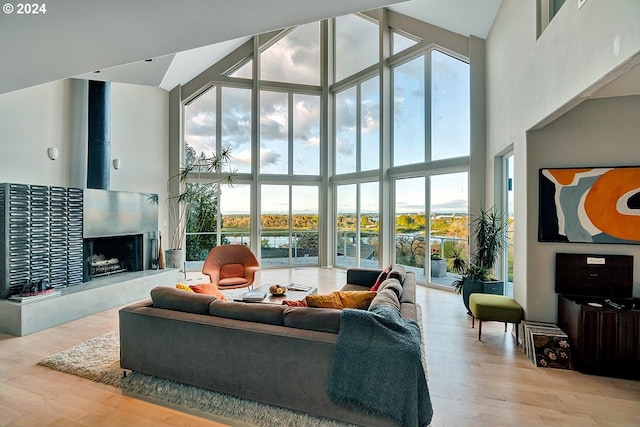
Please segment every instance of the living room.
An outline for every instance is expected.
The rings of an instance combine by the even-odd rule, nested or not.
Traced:
[[[541,243],[537,241],[538,171],[544,167],[630,166],[638,164],[635,135],[639,132],[636,114],[640,100],[637,89],[640,40],[635,17],[640,16],[639,4],[630,0],[613,9],[603,1],[589,0],[578,8],[578,1],[568,0],[542,34],[538,38],[536,5],[507,0],[501,4],[486,41],[476,37],[472,43],[487,52],[478,59],[471,57],[471,67],[486,67],[486,75],[471,74],[482,80],[486,95],[485,120],[476,116],[475,130],[487,136],[481,139],[481,155],[470,157],[469,206],[498,201],[499,161],[507,153],[514,153],[516,175],[515,224],[514,298],[525,308],[527,318],[555,322],[557,315],[557,299],[554,291],[553,256],[558,251],[639,255],[637,247],[632,245],[599,245]],[[0,96],[0,133],[5,154],[0,161],[0,181],[84,188],[86,179],[85,116],[85,87],[81,79],[65,79],[115,64],[97,61],[84,69],[61,75],[54,60],[45,67],[40,62],[30,66],[57,71],[55,77],[27,83],[21,82],[18,73],[6,66],[1,79],[7,85]],[[111,97],[112,131],[111,156],[122,160],[121,167],[111,170],[111,190],[166,194],[166,182],[170,170],[177,169],[178,147],[182,136],[170,121],[180,116],[176,92],[150,86],[113,83]],[[169,221],[164,198],[160,196],[159,229],[168,235]],[[156,56],[156,52],[138,52],[132,47],[128,62]],[[54,162],[47,157],[48,147],[57,147],[61,155]],[[2,40],[22,39],[16,35],[33,29],[31,25]],[[14,63],[28,63],[25,47]],[[1,16],[2,36],[12,28],[4,25],[8,17]],[[634,276],[634,296],[639,296],[637,267]],[[379,6],[369,3],[356,10],[364,10]],[[332,264],[328,251],[323,266]],[[312,17],[302,15],[298,24]],[[388,252],[382,260],[391,261]],[[462,320],[461,327],[469,326]]]

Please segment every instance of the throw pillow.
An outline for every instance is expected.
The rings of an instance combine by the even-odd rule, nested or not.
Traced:
[[[305,299],[301,299],[303,300],[285,300],[281,303],[284,305],[298,307],[307,307],[307,304]]]
[[[336,291],[327,295],[310,295],[305,298],[308,307],[342,309],[346,308],[361,309],[367,309],[377,292],[369,291]]]
[[[193,292],[203,294],[215,296],[218,299],[223,301],[227,300],[226,296],[218,289],[217,285],[210,283],[205,283],[203,284],[192,285],[188,287],[193,291]]]
[[[345,308],[363,309],[364,310],[368,309],[371,302],[376,295],[376,292],[370,291],[342,291],[338,293],[344,307]]]
[[[308,307],[329,308],[342,309],[343,305],[337,291],[327,295],[308,295],[305,299]]]
[[[391,263],[388,267],[381,272],[376,281],[370,290],[373,291],[377,291],[382,282],[386,279],[392,269],[392,265]]]
[[[188,285],[182,284],[176,284],[176,289],[182,290],[188,292],[194,292]]]

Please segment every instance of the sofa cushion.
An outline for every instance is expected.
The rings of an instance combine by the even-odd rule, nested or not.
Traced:
[[[249,282],[243,277],[229,277],[227,278],[219,279],[218,284],[222,286],[234,286],[247,284]]]
[[[390,264],[389,266],[380,273],[376,281],[373,285],[370,290],[373,291],[377,291],[380,285],[387,277],[392,270],[392,265]]]
[[[159,286],[152,289],[150,293],[155,308],[167,309],[190,313],[201,314],[209,314],[209,304],[213,301],[218,300],[213,296],[193,293],[169,287]]]
[[[284,313],[284,325],[288,327],[324,332],[335,333],[339,333],[340,325],[341,311],[332,309],[320,308],[288,307]]]
[[[403,303],[408,302],[415,303],[416,287],[415,274],[411,273],[407,273],[407,277],[403,283],[403,291],[400,297],[400,302]]]
[[[398,264],[394,264],[388,276],[389,278],[393,278],[397,279],[402,285],[404,283],[406,276],[406,270],[404,266]]]
[[[210,295],[214,296],[220,300],[226,301],[227,299],[225,295],[219,290],[216,284],[210,283],[202,283],[204,284],[189,285],[189,289],[196,293]]]
[[[305,299],[308,307],[328,308],[341,309],[345,308],[362,309],[366,310],[376,294],[374,291],[336,291],[326,295],[308,295]]]
[[[283,317],[286,306],[273,304],[256,304],[241,302],[225,301],[215,300],[210,304],[208,313],[213,316],[246,321],[263,323],[284,326],[284,321]]]

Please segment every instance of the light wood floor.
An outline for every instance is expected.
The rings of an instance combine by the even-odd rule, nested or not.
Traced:
[[[534,367],[500,323],[484,323],[483,328],[483,341],[478,343],[476,330],[472,329],[460,296],[449,292],[419,286],[417,295],[423,314],[430,392],[435,413],[432,426],[560,426],[577,425],[640,426],[640,382],[585,375],[577,372]],[[24,337],[16,337],[0,334],[0,426],[222,426],[213,421],[125,396],[118,389],[35,365],[41,358],[117,328],[117,308]],[[346,272],[338,269],[299,268],[295,269],[261,270],[257,284],[298,282],[319,285],[319,293],[326,293],[339,288],[345,282]],[[191,281],[201,281],[198,274],[190,276]]]

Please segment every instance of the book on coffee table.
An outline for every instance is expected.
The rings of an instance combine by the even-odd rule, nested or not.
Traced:
[[[263,301],[266,296],[266,292],[254,290],[245,293],[241,296],[240,300],[244,302],[259,302]]]
[[[291,283],[291,284],[287,286],[287,289],[293,291],[299,291],[306,292],[312,289],[312,287],[298,284]]]

